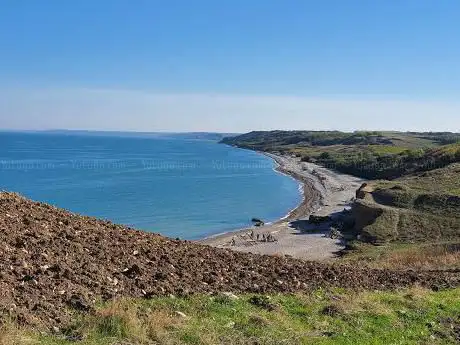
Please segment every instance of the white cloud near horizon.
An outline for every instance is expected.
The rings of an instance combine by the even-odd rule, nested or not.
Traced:
[[[178,132],[195,131],[244,132],[255,130],[288,129],[339,130],[347,131],[358,130],[447,131],[460,132],[460,102],[423,100],[413,101],[393,99],[345,98],[318,98],[279,96],[255,96],[199,94],[166,94],[143,91],[82,89],[15,89],[0,91],[0,129],[27,130],[60,129],[110,130],[129,131],[161,131]]]

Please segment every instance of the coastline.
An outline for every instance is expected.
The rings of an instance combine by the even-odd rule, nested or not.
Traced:
[[[335,253],[344,248],[340,240],[332,239],[327,236],[329,232],[329,224],[325,224],[319,227],[308,223],[308,217],[313,214],[320,216],[337,215],[352,204],[356,190],[364,180],[330,170],[312,163],[301,162],[299,158],[279,155],[263,152],[258,152],[272,159],[276,164],[275,170],[279,173],[289,176],[300,183],[302,190],[302,200],[298,206],[292,210],[284,217],[272,223],[259,227],[248,227],[211,236],[197,241],[199,243],[216,247],[228,248],[233,250],[272,255],[285,255],[312,260],[323,260],[335,257]],[[255,239],[269,234],[274,238],[274,242],[262,242]]]
[[[321,206],[322,199],[322,195],[315,187],[314,181],[306,176],[296,173],[292,170],[289,170],[284,163],[285,157],[265,152],[258,152],[270,158],[275,162],[276,166],[274,170],[282,174],[290,177],[297,181],[300,185],[302,198],[301,202],[284,216],[272,223],[275,224],[292,220],[301,217],[306,217]]]
[[[301,196],[301,200],[297,206],[287,212],[288,213],[282,217],[266,224],[269,225],[273,225],[278,224],[296,219],[300,217],[306,217],[315,210],[320,207],[322,197],[318,190],[316,189],[312,180],[298,174],[296,174],[284,167],[283,160],[285,157],[261,151],[256,151],[256,152],[273,160],[276,166],[272,169],[278,173],[294,179],[298,182]],[[210,235],[194,241],[201,243],[213,242],[215,240],[220,238],[225,239],[232,234],[236,235],[241,233],[245,233],[254,227],[245,227],[243,228],[238,228],[220,233]]]

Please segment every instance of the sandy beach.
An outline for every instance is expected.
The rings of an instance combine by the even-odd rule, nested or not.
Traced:
[[[330,216],[332,220],[350,206],[355,196],[355,192],[365,180],[353,176],[342,174],[308,162],[301,162],[299,158],[270,154],[266,154],[278,163],[277,171],[291,176],[298,180],[303,186],[303,200],[301,204],[284,218],[272,224],[268,224],[260,227],[252,227],[207,238],[199,241],[200,243],[223,248],[227,248],[239,251],[272,255],[289,255],[293,257],[311,260],[325,260],[334,258],[339,250],[343,249],[343,245],[340,239],[331,239],[329,235],[331,222],[327,222],[317,225],[308,223],[309,215],[324,216]],[[261,239],[270,235],[271,242],[265,242]]]

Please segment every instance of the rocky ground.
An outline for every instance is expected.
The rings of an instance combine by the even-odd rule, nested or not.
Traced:
[[[323,264],[276,256],[262,256],[206,246],[186,241],[173,240],[154,234],[139,231],[92,218],[78,215],[41,203],[31,201],[16,194],[3,192],[0,196],[0,313],[16,317],[20,323],[37,324],[49,327],[65,325],[71,317],[73,310],[92,312],[95,302],[124,296],[147,298],[156,295],[184,295],[192,293],[212,293],[220,291],[247,292],[282,292],[307,291],[321,287],[340,287],[356,289],[387,289],[416,285],[437,289],[460,285],[460,274],[456,272],[434,272],[400,271],[360,269],[356,267]]]

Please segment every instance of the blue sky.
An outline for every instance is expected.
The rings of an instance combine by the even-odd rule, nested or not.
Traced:
[[[373,0],[322,1],[292,0],[173,1],[139,0],[58,1],[6,0],[1,2],[0,23],[0,128],[63,128],[153,130],[201,130],[240,131],[277,128],[344,129],[460,130],[460,20],[460,2],[456,0]]]

